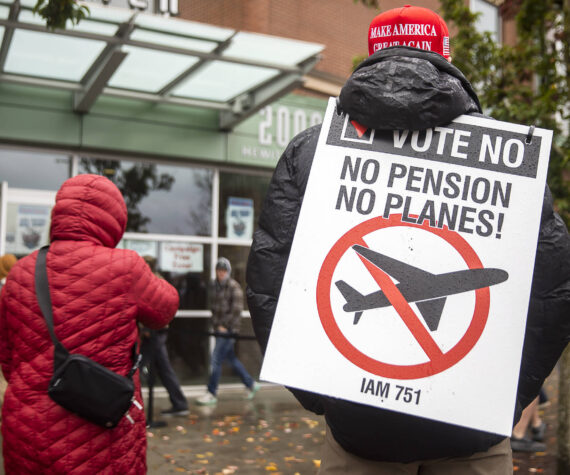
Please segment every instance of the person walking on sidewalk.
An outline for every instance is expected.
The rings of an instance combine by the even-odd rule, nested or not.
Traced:
[[[252,399],[259,388],[259,384],[252,378],[235,354],[234,348],[236,335],[238,335],[241,322],[241,312],[243,308],[243,292],[239,283],[231,277],[231,265],[228,259],[220,257],[216,264],[216,278],[214,284],[214,297],[212,307],[212,323],[216,337],[214,350],[212,355],[211,370],[207,391],[204,395],[197,398],[196,403],[200,405],[212,405],[217,403],[217,391],[223,362],[227,360],[241,379],[243,383],[249,390],[247,398]]]
[[[168,336],[168,326],[157,330],[153,330],[143,326],[141,329],[141,341],[142,367],[146,367],[149,387],[154,380],[154,376],[158,375],[161,381],[168,393],[172,407],[161,411],[161,414],[165,416],[183,416],[189,414],[188,403],[180,386],[179,380],[171,365],[168,354],[166,344]],[[156,276],[162,279],[162,275],[156,269],[157,261],[155,257],[149,256],[142,257]]]

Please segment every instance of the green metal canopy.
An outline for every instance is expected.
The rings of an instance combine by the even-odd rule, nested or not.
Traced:
[[[323,45],[278,37],[246,32],[200,23],[88,3],[90,16],[74,26],[69,22],[65,30],[48,30],[43,19],[31,12],[37,0],[0,0],[0,81],[71,91],[73,95],[73,111],[87,114],[100,95],[106,95],[144,101],[219,110],[219,129],[228,130],[264,106],[300,85],[304,77],[318,61]]]

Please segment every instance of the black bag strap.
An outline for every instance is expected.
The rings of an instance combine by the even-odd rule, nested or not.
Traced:
[[[54,346],[60,343],[55,333],[53,325],[53,319],[51,299],[49,291],[49,286],[46,267],[47,253],[49,249],[49,246],[44,246],[39,251],[37,257],[35,268],[35,289],[38,302],[42,313],[46,322]]]
[[[55,348],[54,353],[54,365],[57,366],[59,362],[63,361],[69,354],[68,350],[64,347],[58,339],[54,331],[51,299],[49,291],[49,283],[47,275],[47,255],[50,245],[40,248],[37,256],[35,268],[35,286],[36,296],[42,313],[47,325],[49,333]],[[126,377],[131,378],[139,367],[142,356],[137,350],[138,343],[135,342],[132,352],[132,357],[134,362],[133,366]]]

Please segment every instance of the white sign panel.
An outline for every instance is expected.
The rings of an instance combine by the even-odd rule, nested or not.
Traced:
[[[160,242],[160,248],[159,269],[163,272],[175,272],[179,273],[196,272],[202,272],[204,259],[203,244],[196,244],[169,242]]]
[[[27,254],[49,242],[49,228],[50,222],[51,206],[19,204],[17,210],[17,224],[13,246],[7,246],[7,251],[17,254]]]
[[[330,100],[311,171],[279,299],[261,375],[261,379],[361,403],[503,435],[510,435],[552,133],[540,128],[529,134],[529,127],[464,115],[448,126],[420,131],[370,131],[336,113],[334,100]]]
[[[134,240],[132,239],[122,239],[123,248],[133,250],[138,253],[142,257],[149,256],[157,258],[158,242],[156,241]]]
[[[233,197],[228,197],[228,206],[226,211],[227,238],[247,239],[251,239],[252,237],[254,225],[254,214],[253,199]]]

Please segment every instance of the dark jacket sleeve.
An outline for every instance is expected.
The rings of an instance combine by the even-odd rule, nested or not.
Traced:
[[[288,146],[276,166],[265,200],[260,217],[258,229],[256,230],[248,260],[246,275],[247,286],[246,293],[254,331],[263,353],[265,352],[288,259],[306,185],[320,131],[320,126],[315,126],[297,135]],[[305,408],[319,414],[323,413],[320,397],[316,394],[289,388]]]
[[[547,186],[545,193],[534,270],[519,381],[517,404],[519,410],[527,406],[538,394],[541,386],[554,367],[570,339],[570,239],[566,226],[558,214],[553,210],[551,193]]]

